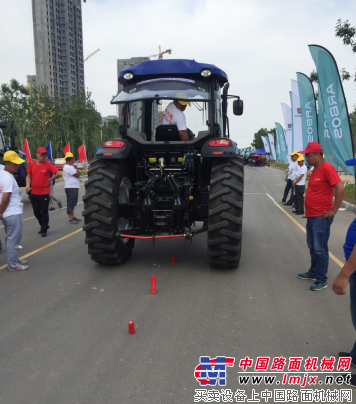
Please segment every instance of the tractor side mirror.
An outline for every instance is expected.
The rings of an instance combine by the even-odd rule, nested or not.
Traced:
[[[233,101],[233,114],[239,116],[241,116],[243,113],[243,100],[239,99],[237,99]]]

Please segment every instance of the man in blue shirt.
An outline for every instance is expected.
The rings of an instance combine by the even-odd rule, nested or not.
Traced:
[[[356,331],[356,219],[354,219],[347,232],[345,243],[343,247],[346,260],[346,263],[341,270],[335,279],[332,288],[335,293],[339,295],[346,294],[345,289],[348,283],[350,284],[350,298],[351,318]],[[339,352],[339,357],[351,357],[351,365],[356,367],[356,341],[351,351],[352,352]],[[351,375],[350,385],[356,388],[356,374]],[[344,162],[349,166],[356,166],[356,158]]]

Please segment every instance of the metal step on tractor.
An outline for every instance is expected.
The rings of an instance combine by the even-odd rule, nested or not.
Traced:
[[[155,60],[128,67],[120,72],[118,80],[124,87],[112,100],[111,104],[121,104],[122,112],[119,138],[105,141],[96,152],[96,158],[89,171],[84,199],[85,239],[91,259],[100,264],[123,264],[131,255],[136,239],[154,239],[169,237],[184,237],[190,241],[198,233],[207,232],[207,252],[210,266],[216,268],[236,268],[239,264],[241,252],[244,174],[242,157],[238,156],[236,143],[229,138],[229,123],[227,115],[228,99],[233,99],[233,115],[243,115],[243,102],[239,97],[228,94],[229,83],[226,73],[214,65],[198,63],[193,60]],[[172,104],[183,113],[188,127],[177,126],[172,119]],[[203,226],[195,231],[193,224],[196,220],[203,222]]]

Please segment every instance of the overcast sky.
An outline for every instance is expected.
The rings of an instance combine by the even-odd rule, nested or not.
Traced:
[[[250,146],[253,136],[261,127],[272,128],[276,121],[284,125],[280,102],[289,103],[290,79],[296,79],[295,72],[310,73],[315,67],[308,48],[308,44],[322,45],[333,54],[340,68],[355,72],[356,56],[349,47],[344,46],[340,38],[335,38],[334,29],[338,18],[347,19],[356,27],[356,0],[153,0],[88,0],[83,5],[83,32],[85,57],[100,47],[100,51],[85,63],[85,85],[91,91],[98,110],[104,116],[115,114],[115,106],[110,105],[111,96],[117,93],[116,59],[137,56],[147,56],[158,51],[158,45],[172,49],[172,55],[164,55],[165,58],[190,59],[216,65],[228,74],[231,94],[239,95],[244,101],[244,114],[240,117],[233,116],[230,109],[230,128],[232,136],[240,148]],[[9,82],[12,77],[25,84],[27,74],[35,74],[35,68],[31,0],[0,0],[2,21],[0,25],[1,53],[0,83]],[[350,111],[356,103],[356,88],[354,82],[348,82],[343,84]]]

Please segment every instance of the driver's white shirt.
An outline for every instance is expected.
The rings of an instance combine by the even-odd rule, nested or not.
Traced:
[[[186,119],[184,113],[177,108],[172,101],[166,108],[164,113],[163,124],[166,125],[176,125],[178,129],[178,131],[182,131],[187,130],[186,123]]]

